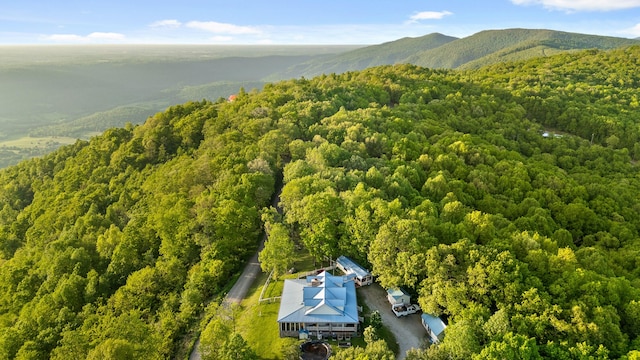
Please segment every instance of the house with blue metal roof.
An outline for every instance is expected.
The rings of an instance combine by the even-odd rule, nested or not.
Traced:
[[[280,337],[298,337],[303,333],[311,337],[326,337],[335,335],[352,336],[357,334],[359,322],[355,286],[354,281],[346,276],[334,276],[326,272],[322,272],[317,275],[311,275],[304,279],[286,279],[284,285],[277,321],[279,325],[279,331]]]
[[[444,336],[444,332],[446,325],[440,318],[432,315],[423,313],[421,317],[422,324],[427,331],[431,342],[435,344],[440,342]]]
[[[345,256],[340,256],[336,261],[336,267],[346,274],[349,275],[354,275],[356,279],[354,279],[356,286],[363,286],[372,284],[373,278],[370,272],[349,258]]]

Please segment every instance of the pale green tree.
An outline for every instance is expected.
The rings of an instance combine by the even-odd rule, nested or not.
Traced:
[[[262,270],[266,272],[273,272],[274,279],[283,274],[293,265],[295,253],[295,248],[293,242],[289,236],[289,232],[285,225],[278,223],[273,223],[268,228],[268,237],[265,242],[264,249],[260,252],[258,256]]]
[[[246,341],[241,335],[236,332],[231,333],[223,344],[219,352],[219,357],[216,359],[223,360],[257,360],[258,357]]]

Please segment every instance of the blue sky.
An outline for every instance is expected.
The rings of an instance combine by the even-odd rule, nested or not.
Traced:
[[[163,0],[9,0],[0,2],[0,44],[280,44],[375,44],[407,37],[415,37],[437,32],[462,38],[487,29],[523,28],[548,29],[591,34],[633,38],[640,37],[640,0],[402,0],[390,1],[368,0],[246,0],[239,1],[195,0],[167,1]]]

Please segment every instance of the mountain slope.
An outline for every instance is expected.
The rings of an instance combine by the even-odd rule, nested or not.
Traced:
[[[554,53],[566,51],[588,49],[611,49],[629,45],[638,44],[637,40],[546,30],[524,29],[508,29],[506,30],[487,30],[446,44],[436,49],[429,49],[413,55],[407,58],[406,62],[426,67],[439,68],[477,67],[488,64],[502,61],[521,60],[533,57],[544,56]]]
[[[278,74],[272,78],[283,79],[297,77],[301,74],[306,77],[310,77],[324,73],[341,73],[346,71],[359,70],[380,65],[390,65],[403,62],[418,51],[422,51],[436,48],[453,41],[457,38],[437,33],[433,33],[421,37],[413,38],[408,37],[393,41],[377,45],[369,46],[339,54],[311,60],[297,65],[290,68],[285,72]]]
[[[548,56],[563,52],[590,49],[611,49],[640,43],[637,39],[631,39],[572,33],[540,29],[506,29],[483,31],[464,38],[456,38],[436,33],[417,38],[406,38],[378,45],[370,46],[335,55],[315,59],[293,66],[286,71],[270,77],[269,80],[300,77],[301,76],[310,77],[325,73],[341,73],[346,71],[359,70],[378,65],[390,65],[400,63],[408,63],[431,68],[475,68],[499,62],[521,60],[537,57]]]

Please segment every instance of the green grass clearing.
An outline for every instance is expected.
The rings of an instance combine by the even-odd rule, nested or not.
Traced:
[[[281,359],[285,358],[285,349],[299,346],[302,341],[291,338],[280,338],[277,317],[280,304],[279,300],[259,303],[260,294],[269,274],[262,273],[249,290],[246,298],[241,302],[242,310],[241,315],[237,322],[237,326],[241,334],[262,360]],[[263,298],[281,297],[285,278],[297,278],[298,274],[314,270],[313,258],[303,249],[298,252],[297,260],[293,266],[297,272],[292,274],[287,274],[276,280],[271,280],[263,295]],[[335,347],[337,350],[337,342],[334,343]]]
[[[280,303],[279,301],[258,303],[258,301],[264,284],[267,278],[268,274],[261,274],[253,285],[249,290],[247,297],[241,302],[242,310],[241,315],[237,322],[237,327],[241,334],[259,356],[262,359],[283,359],[282,347],[287,344],[291,345],[290,339],[280,339],[277,319]],[[269,287],[265,292],[265,297],[269,297],[280,296],[283,286],[283,280],[270,281]]]
[[[0,147],[13,148],[25,149],[38,148],[46,148],[54,146],[66,145],[75,143],[77,140],[76,138],[68,137],[48,136],[50,137],[24,137],[16,139],[8,140],[4,141],[0,141]]]

